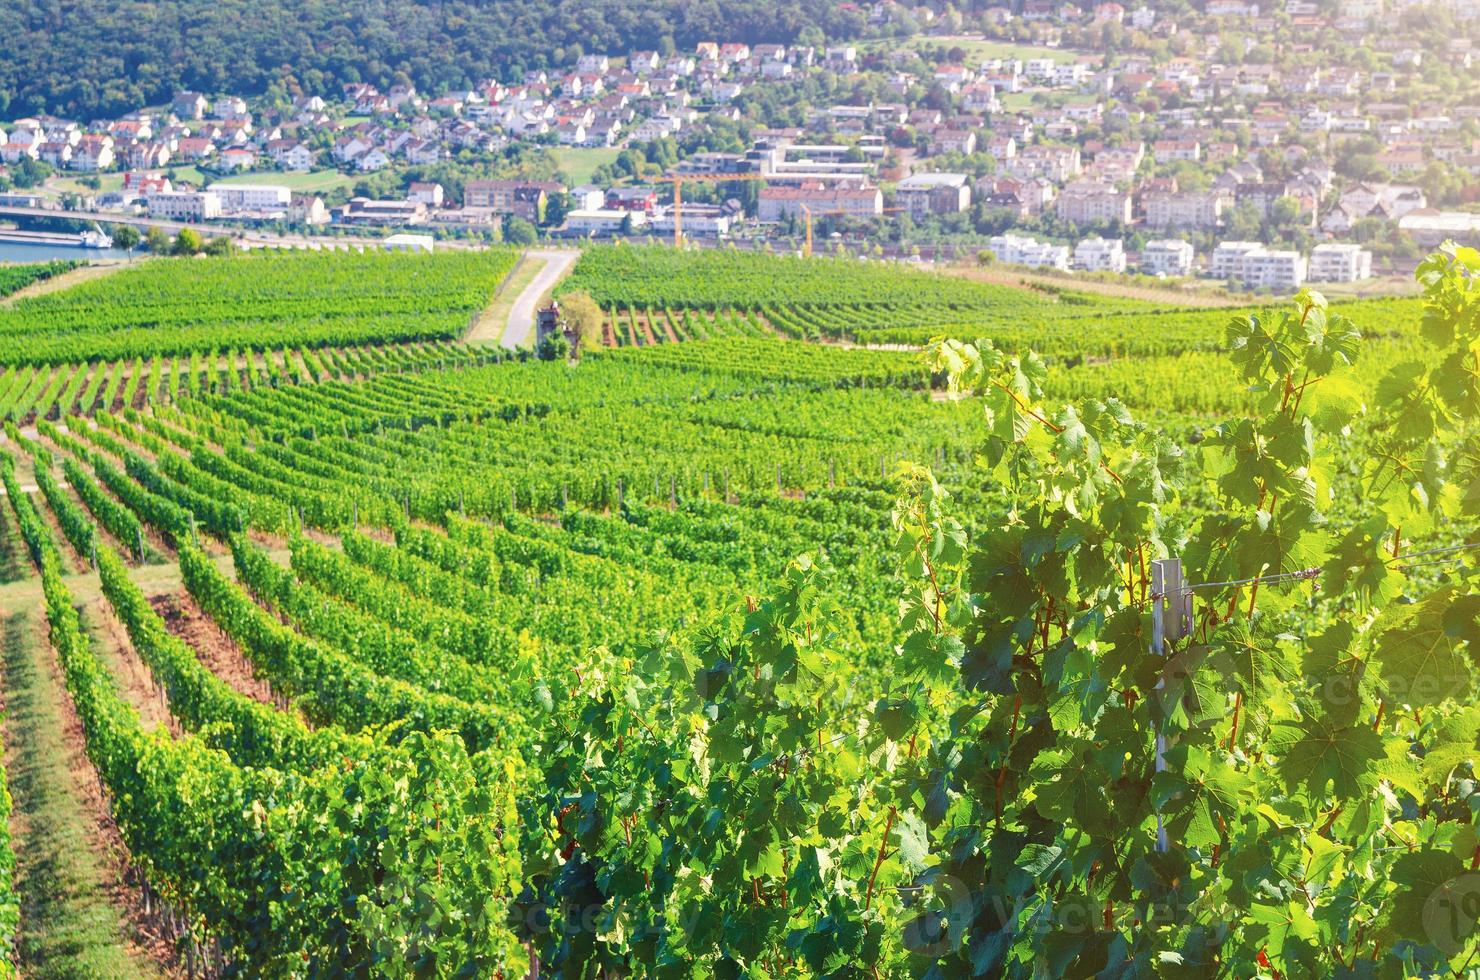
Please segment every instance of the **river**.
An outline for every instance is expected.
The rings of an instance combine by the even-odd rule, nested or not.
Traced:
[[[27,263],[47,261],[57,259],[88,261],[103,259],[123,259],[129,257],[129,253],[121,249],[99,249],[53,245],[9,242],[0,241],[0,263]]]

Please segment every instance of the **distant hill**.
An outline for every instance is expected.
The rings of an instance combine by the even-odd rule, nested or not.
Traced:
[[[457,0],[347,0],[0,0],[0,37],[6,38],[6,56],[0,60],[0,118],[48,112],[90,119],[166,101],[178,88],[257,95],[277,86],[327,96],[349,81],[388,85],[402,73],[425,92],[471,86],[484,77],[517,78],[524,70],[570,65],[581,52],[624,54],[630,49],[655,48],[668,36],[682,49],[702,40],[791,43],[802,29],[813,24],[831,38],[856,36],[864,27],[863,14],[834,0]]]

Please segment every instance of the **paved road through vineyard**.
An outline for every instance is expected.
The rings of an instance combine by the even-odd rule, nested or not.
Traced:
[[[581,254],[576,250],[541,250],[528,252],[526,258],[543,262],[544,266],[516,300],[510,312],[507,326],[502,341],[504,347],[512,349],[530,344],[533,338],[536,312],[540,299],[567,275]]]

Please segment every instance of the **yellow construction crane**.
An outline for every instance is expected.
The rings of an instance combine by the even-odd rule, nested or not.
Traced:
[[[804,257],[810,258],[813,253],[813,222],[814,212],[806,204],[798,204],[805,220],[805,242],[803,252]],[[841,215],[856,217],[864,217],[845,210],[832,210],[817,213],[818,217]],[[907,210],[900,207],[882,208],[879,214],[899,213]]]
[[[767,175],[756,173],[699,173],[697,174],[674,174],[665,176],[659,179],[673,184],[672,198],[674,223],[673,244],[678,247],[682,242],[681,219],[682,200],[681,187],[684,181],[715,183],[721,183],[733,181],[764,181],[768,179]]]

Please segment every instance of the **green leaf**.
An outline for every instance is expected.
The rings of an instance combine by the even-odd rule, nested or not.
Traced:
[[[1271,726],[1270,749],[1277,757],[1277,767],[1288,781],[1303,785],[1312,799],[1318,801],[1325,799],[1328,789],[1339,799],[1350,799],[1372,789],[1378,781],[1378,764],[1386,755],[1382,738],[1367,725],[1337,726],[1322,717],[1307,717],[1296,723],[1285,723]]]
[[[1415,604],[1396,604],[1388,607],[1372,629],[1377,636],[1375,659],[1390,700],[1400,704],[1424,706],[1461,696],[1470,688],[1470,669],[1458,638],[1445,628],[1445,617],[1453,603],[1453,589],[1444,589]]]

